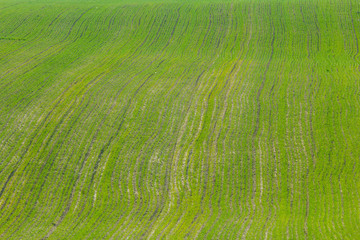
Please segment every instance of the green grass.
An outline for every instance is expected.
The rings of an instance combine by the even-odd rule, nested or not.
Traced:
[[[20,1],[0,0],[0,239],[185,239],[360,239],[360,100],[360,2],[353,0],[233,0],[191,1],[169,0],[82,0]]]

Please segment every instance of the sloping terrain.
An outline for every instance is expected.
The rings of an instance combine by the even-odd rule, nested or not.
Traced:
[[[360,3],[354,0],[236,0],[232,1],[128,0],[116,1],[48,0],[20,1],[0,0],[0,239],[195,239],[360,239],[360,52]]]

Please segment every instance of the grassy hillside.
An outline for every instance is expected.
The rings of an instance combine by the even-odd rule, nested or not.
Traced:
[[[93,0],[46,0],[20,1],[0,0],[0,239],[195,239],[360,239],[360,52],[360,2],[353,0],[226,0],[200,1],[160,0]]]

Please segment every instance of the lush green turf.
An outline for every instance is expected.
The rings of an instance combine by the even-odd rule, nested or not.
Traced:
[[[360,52],[360,6],[358,0],[211,0],[186,1],[174,0],[93,0],[40,0],[26,1],[0,0],[0,239],[115,239],[119,238],[218,239],[360,239]]]

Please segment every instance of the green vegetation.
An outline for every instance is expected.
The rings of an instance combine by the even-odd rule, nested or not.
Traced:
[[[0,239],[159,239],[360,239],[360,52],[360,3],[355,0],[199,0],[195,1],[165,0],[93,0],[40,0],[26,1],[0,0]]]

